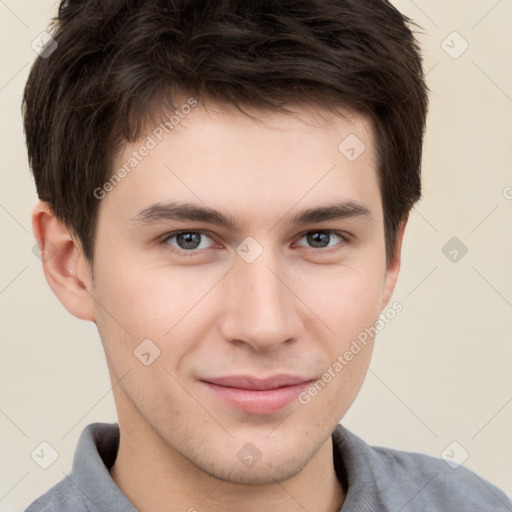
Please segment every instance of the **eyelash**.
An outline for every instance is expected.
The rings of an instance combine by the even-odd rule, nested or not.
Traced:
[[[160,244],[172,252],[182,256],[193,256],[206,250],[207,249],[189,250],[179,249],[168,244],[169,239],[180,234],[187,234],[192,233],[204,235],[213,240],[213,238],[207,231],[199,230],[180,230],[167,233],[161,241]],[[316,230],[311,230],[303,233],[298,237],[301,239],[311,233],[320,233],[318,232],[333,234],[339,237],[342,241],[342,246],[352,243],[352,236],[345,232],[343,232],[325,229],[318,229]],[[337,247],[336,246],[325,248],[318,248],[316,252],[330,252]],[[309,249],[315,250],[315,247],[309,247]]]

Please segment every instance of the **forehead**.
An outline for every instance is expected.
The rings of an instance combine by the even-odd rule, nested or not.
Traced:
[[[343,118],[334,113],[302,107],[294,107],[295,115],[283,114],[278,112],[243,109],[256,119],[241,113],[235,106],[199,104],[193,108],[182,111],[170,121],[172,114],[159,125],[148,126],[143,136],[133,143],[125,145],[116,158],[113,173],[123,169],[122,176],[107,194],[99,208],[112,209],[124,218],[131,218],[143,209],[156,202],[179,201],[200,204],[223,211],[232,216],[255,215],[263,222],[279,209],[282,213],[297,206],[305,207],[350,200],[380,206],[373,134],[370,120],[349,110]],[[378,212],[372,212],[373,217],[378,217]]]

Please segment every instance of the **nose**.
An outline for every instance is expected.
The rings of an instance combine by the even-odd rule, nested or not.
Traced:
[[[268,351],[299,338],[303,326],[297,306],[301,303],[294,294],[292,283],[288,283],[286,277],[289,273],[284,272],[275,259],[268,255],[269,251],[265,251],[251,264],[236,256],[231,270],[223,281],[223,286],[220,292],[224,298],[224,306],[220,321],[219,328],[223,339],[235,343],[246,344],[258,352]]]

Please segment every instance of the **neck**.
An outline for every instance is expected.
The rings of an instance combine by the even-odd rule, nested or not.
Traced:
[[[246,485],[219,480],[205,473],[170,447],[142,420],[128,424],[120,420],[120,443],[117,458],[110,471],[111,476],[121,490],[140,512],[219,512],[232,509],[239,509],[249,512],[260,512],[271,510],[278,512],[302,512],[307,509],[321,512],[338,512],[345,498],[345,492],[336,476],[332,452],[332,440],[330,436],[300,473],[284,481],[262,485]]]

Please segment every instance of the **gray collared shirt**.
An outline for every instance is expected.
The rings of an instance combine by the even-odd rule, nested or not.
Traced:
[[[512,512],[512,504],[506,494],[473,472],[461,466],[454,469],[441,459],[422,454],[371,446],[339,424],[333,434],[334,463],[337,475],[347,490],[346,499],[339,512]],[[109,471],[115,461],[119,444],[119,426],[115,423],[91,423],[82,432],[75,452],[71,473],[33,502],[24,512],[138,512],[134,506],[122,492],[111,477]]]

